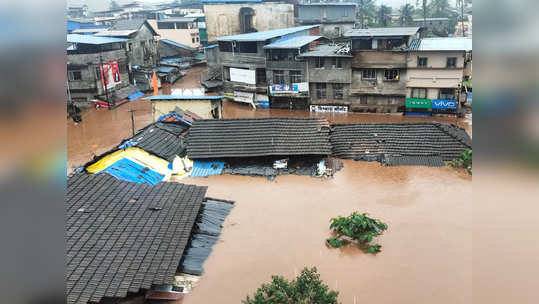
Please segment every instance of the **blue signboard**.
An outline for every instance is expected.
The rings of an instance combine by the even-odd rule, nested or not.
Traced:
[[[432,109],[441,109],[445,110],[447,109],[456,110],[457,108],[457,102],[456,100],[444,99],[434,99],[436,100],[432,100]]]

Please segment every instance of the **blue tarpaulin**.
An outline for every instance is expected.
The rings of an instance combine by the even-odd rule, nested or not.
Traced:
[[[122,159],[117,161],[113,164],[105,169],[104,171],[118,179],[138,183],[146,183],[150,185],[155,185],[165,177],[162,175],[130,160],[125,158]]]
[[[128,97],[129,100],[133,100],[140,97],[144,95],[141,91],[137,91],[137,92],[130,95]]]
[[[190,175],[190,177],[205,177],[213,175],[221,175],[224,167],[224,161],[209,161],[195,160],[193,164],[193,169]]]
[[[157,119],[157,121],[161,121],[169,117],[175,117],[177,119],[181,122],[187,125],[188,126],[190,126],[193,125],[189,122],[183,119],[183,117],[182,117],[176,113],[170,112],[172,113],[165,114],[161,116]]]

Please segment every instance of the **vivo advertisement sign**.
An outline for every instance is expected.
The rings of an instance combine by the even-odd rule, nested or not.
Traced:
[[[446,110],[448,109],[452,110],[456,110],[457,108],[457,102],[456,100],[442,99],[434,99],[436,100],[432,100],[432,109],[437,109]]]

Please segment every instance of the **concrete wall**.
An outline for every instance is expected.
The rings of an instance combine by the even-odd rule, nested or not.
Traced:
[[[407,87],[430,88],[455,88],[462,83],[464,72],[464,52],[410,52],[408,59]],[[447,57],[456,57],[457,59],[456,68],[446,68]],[[419,57],[427,57],[427,67],[417,67],[417,61]]]
[[[129,53],[130,61],[131,66],[135,65],[144,66],[156,66],[158,61],[157,50],[157,42],[154,38],[153,34],[149,28],[145,24],[138,32],[128,43],[130,45],[130,49]],[[144,42],[144,48],[142,45]]]
[[[70,80],[68,82],[69,88],[71,93],[71,97],[76,105],[80,107],[87,107],[91,106],[91,100],[97,95],[104,95],[105,91],[101,81],[101,75],[95,70],[99,68],[100,60],[100,55],[97,53],[93,54],[75,54],[67,55],[67,59],[68,71],[76,70],[81,72],[82,79],[74,81]],[[126,72],[120,74],[121,83],[113,88],[109,89],[109,93],[129,85],[129,77],[127,65],[127,58],[125,50],[116,50],[114,51],[101,52],[101,58],[102,62],[117,61],[119,65],[124,65],[119,69]],[[73,67],[80,65],[81,67]],[[84,65],[88,65],[86,67],[82,67]]]
[[[342,68],[337,68],[333,67],[332,57],[324,57],[324,68],[315,68],[315,57],[309,57],[308,60],[308,70],[307,68],[308,80],[310,82],[316,82],[320,83],[324,82],[331,83],[351,83],[352,79],[351,67],[352,59],[344,57],[340,57],[342,64]]]
[[[183,110],[188,110],[196,114],[205,119],[213,119],[212,110],[216,109],[217,113],[219,113],[219,117],[222,117],[221,100],[163,100],[161,101],[152,101],[152,109],[153,121],[156,121],[159,117],[172,111],[177,107],[181,108]]]
[[[208,37],[208,41],[214,41],[217,37],[240,34],[240,23],[239,12],[242,7],[248,7],[253,9],[255,13],[253,17],[253,26],[257,31],[261,31],[284,28],[294,27],[294,10],[292,4],[282,3],[270,2],[268,3],[252,3],[234,4],[230,3],[224,4],[204,4],[204,11],[206,18],[206,24]]]
[[[200,46],[199,28],[183,29],[159,29],[157,24],[157,20],[147,20],[151,25],[160,36],[160,39],[166,39],[182,44],[195,48],[201,47]],[[193,42],[192,38],[195,38],[195,42]],[[197,38],[199,41],[197,42]]]
[[[321,25],[321,30],[320,28],[321,36],[323,36],[332,39],[338,38],[343,36],[343,32],[344,33],[354,28],[354,24],[353,22],[351,23],[325,23]]]
[[[407,68],[407,55],[405,52],[379,51],[373,50],[371,51],[366,50],[362,51],[353,51],[354,59],[352,66],[354,68]]]
[[[324,5],[311,4],[309,5],[298,5],[298,21],[305,24],[310,23],[341,22],[355,22],[355,12],[356,6],[334,5],[336,6]]]
[[[406,92],[406,81],[407,73],[406,69],[399,69],[399,81],[385,80],[385,69],[376,69],[376,79],[363,79],[362,76],[363,69],[353,69],[352,74],[352,80],[351,93],[361,95],[361,94],[380,95],[399,95],[404,96]]]

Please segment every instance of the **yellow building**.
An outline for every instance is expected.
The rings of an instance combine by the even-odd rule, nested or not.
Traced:
[[[187,110],[192,112],[205,119],[217,119],[222,118],[222,100],[225,96],[193,96],[171,95],[157,95],[144,98],[142,100],[149,100],[152,104],[152,111],[153,121],[157,121],[162,116],[174,111],[178,108],[182,110]]]

